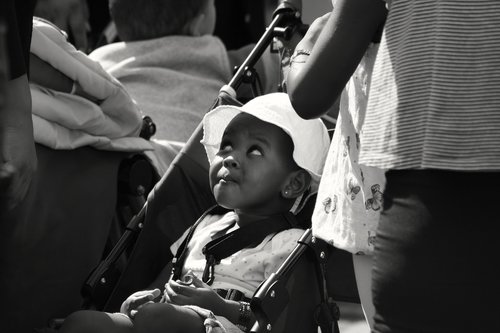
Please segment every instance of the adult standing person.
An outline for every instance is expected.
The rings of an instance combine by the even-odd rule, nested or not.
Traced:
[[[33,129],[31,115],[31,96],[28,83],[29,65],[29,52],[31,37],[33,12],[36,0],[23,1],[3,0],[0,4],[0,20],[4,25],[6,36],[5,50],[7,69],[6,81],[4,85],[4,104],[0,106],[0,217],[13,208],[24,198],[30,185],[33,173],[36,169],[37,161],[33,136]]]
[[[339,249],[353,253],[353,263],[357,287],[365,317],[369,326],[373,328],[373,317],[374,311],[371,292],[371,275],[372,257],[376,232],[382,206],[382,195],[385,185],[384,170],[359,164],[359,136],[365,115],[373,66],[379,45],[383,23],[383,19],[378,23],[379,28],[374,32],[365,52],[341,95],[336,125],[318,194],[317,200],[312,219],[313,234]],[[303,70],[307,70],[309,55],[331,14],[329,13],[314,20],[303,39],[298,44],[291,62],[287,81],[291,88],[290,92],[296,99],[307,98],[320,102],[326,96],[315,96],[316,85],[322,82],[314,80],[309,85],[311,91],[309,96],[297,96],[295,88]],[[296,110],[304,117],[318,117],[326,111],[314,106]],[[342,18],[349,21],[358,19],[359,13],[352,11],[353,16]],[[385,9],[381,8],[381,19],[385,14]]]
[[[425,0],[419,1],[393,0],[386,4],[389,9],[385,30],[374,67],[366,115],[360,137],[360,156],[359,163],[387,169],[383,211],[377,232],[373,271],[373,299],[376,310],[374,332],[496,332],[500,330],[499,307],[497,300],[500,295],[498,281],[500,274],[494,262],[499,253],[496,243],[495,223],[498,219],[496,204],[500,198],[497,190],[500,180],[500,2],[493,0],[463,1]],[[334,11],[307,60],[307,67],[288,85],[293,104],[297,111],[315,107],[324,108],[339,94],[367,47],[384,3],[376,0],[337,0]],[[354,13],[363,20],[343,20]],[[316,89],[316,95],[311,94],[312,84]]]

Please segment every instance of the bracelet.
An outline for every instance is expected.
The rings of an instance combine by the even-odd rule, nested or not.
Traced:
[[[290,63],[294,62],[295,58],[299,56],[304,55],[309,56],[311,53],[311,51],[306,49],[296,49],[290,59]]]
[[[239,308],[239,314],[237,322],[237,326],[245,332],[247,332],[250,328],[252,316],[251,317],[252,311],[251,313],[250,303],[242,301],[239,302],[240,305]]]

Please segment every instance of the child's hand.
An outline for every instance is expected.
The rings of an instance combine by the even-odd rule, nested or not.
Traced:
[[[156,289],[152,290],[146,290],[137,292],[128,297],[123,303],[120,308],[120,312],[125,314],[132,318],[133,318],[139,309],[144,305],[148,303],[153,303],[154,299],[158,298],[161,294],[160,289]]]
[[[192,276],[192,281],[191,285],[186,285],[180,280],[175,281],[171,280],[165,285],[165,294],[167,302],[178,305],[196,305],[210,310],[216,313],[220,313],[220,309],[225,306],[225,300],[221,297],[208,285],[203,282],[193,274]]]

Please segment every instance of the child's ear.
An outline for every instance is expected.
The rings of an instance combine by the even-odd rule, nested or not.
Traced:
[[[282,186],[281,194],[284,198],[289,199],[297,198],[309,188],[311,181],[311,175],[306,171],[302,169],[295,171],[291,172],[287,179],[287,181],[283,187]]]

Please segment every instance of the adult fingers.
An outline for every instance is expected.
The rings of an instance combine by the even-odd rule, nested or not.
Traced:
[[[15,169],[13,165],[9,163],[2,163],[0,166],[0,208],[2,211],[9,210],[14,206],[16,202],[15,198],[16,194],[15,194],[13,189],[15,180]]]
[[[12,164],[8,162],[0,164],[0,208],[2,211],[11,210],[17,206],[24,198],[27,194],[32,177],[31,173],[26,173],[20,174]]]

